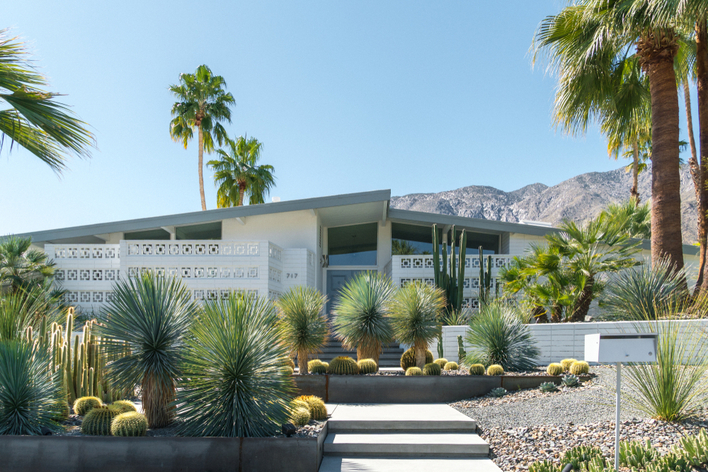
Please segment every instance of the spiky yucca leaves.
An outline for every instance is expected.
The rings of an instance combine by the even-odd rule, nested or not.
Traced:
[[[41,286],[35,286],[29,289],[18,288],[13,293],[0,294],[0,341],[15,340],[25,337],[28,330],[38,331],[42,320],[45,316],[49,324],[58,320],[58,310],[53,304],[48,288]]]
[[[412,345],[415,352],[416,366],[422,369],[426,363],[426,352],[429,342],[437,337],[441,328],[438,319],[445,306],[445,295],[441,289],[423,283],[416,282],[405,285],[398,290],[392,300],[390,317],[395,337],[399,343]]]
[[[275,302],[278,310],[278,324],[281,331],[281,337],[287,348],[292,352],[297,353],[299,374],[308,374],[308,358],[310,353],[318,352],[326,342],[328,332],[327,321],[323,309],[327,298],[316,289],[311,287],[297,286],[290,289]]]
[[[104,308],[104,324],[96,327],[104,340],[104,345],[109,359],[116,359],[108,364],[107,369],[112,385],[122,390],[131,390],[136,384],[141,386],[143,408],[151,428],[159,428],[168,425],[174,417],[174,408],[170,405],[174,398],[176,381],[181,375],[180,367],[183,360],[184,337],[198,309],[192,301],[189,293],[179,279],[156,276],[151,273],[146,273],[136,278],[122,279],[115,284],[113,300]]]
[[[508,371],[522,371],[534,369],[536,365],[535,359],[540,353],[528,327],[523,322],[520,314],[516,308],[508,304],[495,302],[482,306],[472,321],[465,339],[470,346],[465,360],[466,364],[480,363],[485,365],[498,364]]]
[[[274,435],[288,420],[290,409],[288,405],[294,391],[293,379],[283,371],[282,359],[288,351],[280,340],[276,311],[268,300],[256,297],[232,294],[229,299],[206,302],[202,313],[192,326],[186,345],[183,381],[177,394],[177,414],[183,420],[178,430],[179,435],[187,436],[264,437]]]
[[[61,381],[58,373],[48,375],[50,360],[46,352],[20,340],[0,342],[0,435],[40,435],[42,427],[56,429],[56,424],[53,419],[61,416]]]
[[[91,396],[92,397],[81,397],[77,399],[74,403],[73,408],[75,414],[81,416],[86,415],[91,409],[103,406],[103,402],[99,398]]]
[[[127,437],[145,436],[148,428],[148,423],[145,416],[135,411],[128,411],[120,414],[114,418],[111,424],[111,432],[112,436]]]
[[[388,306],[394,291],[391,281],[386,275],[375,272],[368,271],[360,273],[350,280],[340,292],[340,297],[334,308],[334,330],[337,337],[346,349],[357,349],[357,360],[369,358],[373,359],[378,363],[382,345],[391,341],[393,337],[393,332],[388,315]]]

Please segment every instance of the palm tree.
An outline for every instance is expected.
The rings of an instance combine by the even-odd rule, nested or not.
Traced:
[[[220,208],[236,206],[242,206],[246,195],[249,195],[249,204],[259,204],[265,202],[265,197],[274,185],[275,179],[273,175],[274,169],[272,165],[256,165],[260,157],[262,145],[256,138],[239,137],[236,141],[227,139],[228,150],[217,149],[219,160],[212,160],[207,163],[215,172],[214,179],[218,187],[217,198],[217,206]]]
[[[223,121],[231,122],[231,114],[230,105],[234,103],[234,99],[231,93],[225,92],[226,83],[222,76],[213,75],[212,71],[205,65],[200,65],[194,74],[180,74],[180,85],[170,85],[170,90],[179,100],[173,106],[171,112],[173,118],[170,123],[170,135],[174,141],[182,141],[186,150],[188,143],[192,138],[194,129],[198,130],[198,172],[202,210],[206,210],[206,204],[203,179],[203,152],[211,153],[215,146],[215,140],[220,146],[227,138],[226,132],[221,123]]]
[[[278,310],[280,331],[283,341],[291,353],[297,353],[299,370],[300,374],[308,374],[308,358],[309,354],[320,350],[325,343],[328,332],[327,321],[323,311],[327,298],[316,289],[311,287],[296,286],[290,289],[277,300],[275,304]]]
[[[599,217],[604,221],[608,229],[613,229],[620,234],[626,234],[628,237],[638,239],[650,239],[651,235],[651,226],[650,209],[648,204],[638,204],[636,199],[630,199],[622,203],[616,204],[609,204],[601,213]]]
[[[86,129],[88,125],[74,116],[65,105],[56,101],[57,94],[43,90],[48,84],[45,78],[33,70],[27,50],[17,37],[9,38],[7,29],[1,29],[0,34],[0,102],[4,102],[9,108],[0,111],[0,151],[6,136],[10,141],[10,150],[14,143],[32,153],[59,174],[66,166],[65,162],[70,153],[80,157],[90,157],[89,147],[93,146],[95,142],[93,134]]]
[[[27,289],[33,286],[42,286],[45,279],[52,279],[54,272],[55,263],[48,259],[47,255],[41,250],[33,247],[31,238],[25,238],[10,236],[0,241],[0,293],[14,292],[22,288]]]

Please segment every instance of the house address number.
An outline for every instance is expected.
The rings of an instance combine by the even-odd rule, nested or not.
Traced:
[[[299,273],[286,273],[286,278],[289,279],[294,279],[298,278]]]

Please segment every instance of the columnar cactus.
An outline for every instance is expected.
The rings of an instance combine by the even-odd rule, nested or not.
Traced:
[[[583,361],[576,361],[571,365],[570,369],[570,373],[574,375],[588,374],[589,372],[589,365],[587,362]]]
[[[564,369],[562,365],[558,363],[550,363],[547,368],[547,372],[548,374],[553,376],[557,376],[563,373]]]
[[[487,375],[492,376],[499,376],[504,374],[504,370],[501,365],[499,365],[495,364],[491,365],[487,368]]]
[[[73,408],[75,414],[81,416],[85,416],[88,412],[94,408],[103,406],[102,402],[99,398],[95,397],[79,397],[74,403]]]
[[[412,347],[405,351],[401,358],[400,363],[401,368],[405,371],[410,367],[416,366],[415,351],[413,347]],[[432,351],[426,350],[425,360],[425,364],[433,362],[433,356]]]
[[[435,363],[429,363],[424,365],[423,371],[423,375],[430,376],[437,376],[441,375],[442,368],[441,368],[439,364]]]
[[[135,411],[128,411],[120,414],[114,418],[111,427],[111,432],[113,436],[129,437],[140,436],[145,436],[148,428],[148,422],[145,416]]]
[[[414,367],[409,367],[405,372],[406,377],[407,376],[422,376],[423,372],[420,368],[413,366]]]
[[[443,367],[449,362],[447,359],[443,358],[439,358],[435,360],[434,359],[434,363],[438,364],[441,368],[445,368]]]
[[[484,365],[480,364],[472,364],[469,369],[470,375],[484,375],[486,370],[485,369]]]
[[[327,372],[328,374],[343,375],[355,375],[359,373],[359,368],[356,362],[353,358],[344,356],[340,356],[333,359],[329,365]]]
[[[105,406],[90,409],[84,418],[81,427],[81,433],[88,435],[100,435],[107,436],[111,435],[111,424],[114,418],[122,413],[119,410]]]
[[[447,362],[443,368],[444,370],[449,371],[453,370],[455,371],[459,369],[459,367],[457,363],[455,362]]]
[[[378,366],[376,362],[372,359],[363,359],[358,362],[358,365],[360,374],[372,374],[378,372]]]

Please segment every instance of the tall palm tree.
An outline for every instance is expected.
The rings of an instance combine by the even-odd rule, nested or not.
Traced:
[[[183,142],[185,150],[193,136],[193,132],[196,127],[198,134],[198,172],[202,210],[206,210],[206,204],[203,179],[203,152],[211,153],[214,149],[215,140],[220,146],[227,138],[226,132],[221,123],[223,121],[231,122],[231,113],[230,106],[235,102],[233,96],[224,90],[226,86],[223,76],[214,75],[206,65],[200,65],[194,74],[180,73],[180,85],[170,85],[170,91],[179,99],[172,107],[171,113],[174,118],[170,121],[170,134],[173,140]]]
[[[217,198],[217,206],[220,208],[236,206],[242,206],[246,195],[249,197],[249,204],[259,204],[265,202],[265,197],[275,184],[274,167],[270,165],[257,165],[263,145],[256,138],[239,137],[236,141],[227,139],[228,150],[217,149],[219,160],[210,160],[207,164],[215,173],[214,177],[215,183],[218,187]]]
[[[31,247],[32,239],[11,236],[0,241],[0,293],[13,293],[20,289],[28,289],[32,287],[43,286],[44,280],[53,276],[55,263],[48,259],[47,255],[41,250]]]
[[[0,34],[0,102],[9,108],[0,110],[0,151],[8,137],[11,150],[14,143],[25,149],[50,166],[55,172],[60,173],[65,168],[68,155],[73,154],[79,157],[90,157],[89,147],[93,146],[95,142],[93,134],[86,129],[88,125],[74,116],[65,105],[56,101],[57,94],[43,90],[48,84],[45,78],[33,70],[27,50],[17,37],[9,37],[7,29],[1,29]]]

